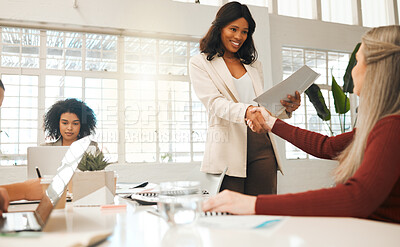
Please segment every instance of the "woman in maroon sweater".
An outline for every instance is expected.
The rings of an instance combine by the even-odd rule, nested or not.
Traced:
[[[329,137],[291,126],[280,120],[273,117],[263,108],[253,109],[261,112],[266,120],[264,127],[308,153],[320,158],[339,160],[339,165],[335,173],[336,187],[293,194],[248,196],[226,190],[205,202],[202,210],[209,211],[223,211],[235,214],[258,214],[279,215],[357,217],[400,223],[400,25],[375,28],[370,30],[362,37],[362,44],[356,56],[357,63],[352,72],[354,83],[354,92],[360,96],[359,114],[355,131],[333,137]],[[252,122],[247,123],[252,127]]]

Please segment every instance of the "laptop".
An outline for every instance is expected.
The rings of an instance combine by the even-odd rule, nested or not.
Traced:
[[[35,211],[21,212],[15,212],[3,213],[3,215],[0,219],[0,233],[26,231],[41,231],[46,224],[52,211],[57,204],[71,179],[79,163],[91,142],[90,137],[88,136],[73,143],[66,152],[61,162],[61,165],[49,186],[46,192]]]
[[[40,172],[42,176],[45,175],[53,175],[57,174],[57,171],[62,160],[70,146],[39,146],[35,147],[28,147],[27,152],[27,179],[37,178],[36,166],[38,167]],[[86,152],[92,153],[96,153],[96,146],[90,145]]]
[[[39,146],[37,147],[28,147],[27,152],[27,178],[30,179],[37,178],[36,166],[38,167],[42,175],[56,175],[58,167],[70,146]]]

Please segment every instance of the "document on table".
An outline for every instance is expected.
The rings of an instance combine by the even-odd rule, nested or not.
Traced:
[[[283,216],[275,216],[253,215],[240,216],[238,215],[226,215],[222,216],[212,216],[200,217],[198,220],[198,224],[204,226],[213,228],[246,229],[275,229],[285,221],[289,217]]]
[[[287,94],[294,95],[296,90],[301,94],[321,75],[314,71],[306,65],[302,67],[287,78],[281,82],[254,99],[254,101],[258,103],[269,111],[275,116],[280,115],[285,109],[280,102],[280,100],[287,100]]]

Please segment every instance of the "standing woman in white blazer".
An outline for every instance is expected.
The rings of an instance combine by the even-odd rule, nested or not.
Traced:
[[[222,183],[221,190],[227,189],[251,195],[266,194],[276,194],[277,188],[277,171],[280,167],[273,137],[264,131],[262,127],[264,120],[259,112],[249,112],[251,108],[258,105],[252,100],[263,92],[264,81],[261,63],[257,61],[257,55],[252,36],[255,30],[255,23],[247,6],[236,2],[229,2],[220,8],[208,32],[200,41],[201,54],[192,57],[190,61],[190,77],[196,94],[207,109],[208,117],[208,127],[205,151],[201,171],[213,174],[219,174],[228,166],[227,174]],[[300,96],[297,91],[295,96],[288,96],[288,101],[281,101],[286,108],[286,117],[300,105]],[[256,132],[252,132],[246,125],[246,118],[254,123]]]

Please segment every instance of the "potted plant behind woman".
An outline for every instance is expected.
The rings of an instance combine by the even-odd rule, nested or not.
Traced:
[[[72,185],[73,189],[73,206],[91,206],[108,204],[112,204],[114,200],[115,190],[115,186],[114,171],[105,171],[104,169],[110,164],[104,156],[103,151],[98,150],[94,153],[86,152],[78,167],[79,170],[75,172]]]

